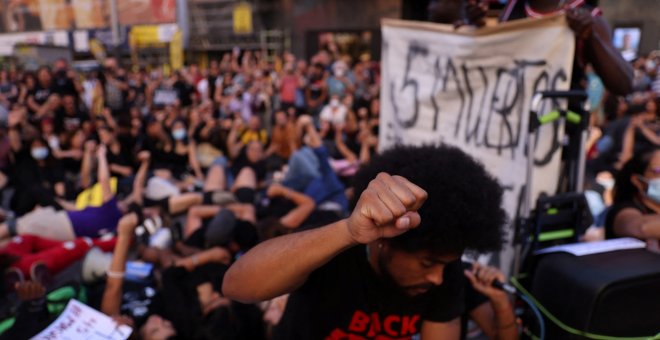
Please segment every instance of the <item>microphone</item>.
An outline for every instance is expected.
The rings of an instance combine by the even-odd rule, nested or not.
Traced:
[[[493,287],[506,292],[510,294],[515,294],[517,293],[517,289],[513,286],[507,283],[502,282],[498,280],[494,280],[491,285]]]

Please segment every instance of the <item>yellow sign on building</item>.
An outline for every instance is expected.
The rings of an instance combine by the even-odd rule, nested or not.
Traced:
[[[171,66],[173,70],[178,70],[182,68],[184,63],[184,57],[182,41],[182,34],[180,30],[177,30],[174,34],[170,43],[170,60]]]
[[[248,3],[242,2],[237,4],[234,8],[233,15],[233,30],[235,34],[250,34],[253,32],[252,11],[252,6]]]

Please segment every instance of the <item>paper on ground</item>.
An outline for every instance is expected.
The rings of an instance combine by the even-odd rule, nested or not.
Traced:
[[[118,326],[110,317],[85,305],[77,300],[71,299],[66,308],[56,320],[44,330],[31,339],[46,340],[72,340],[77,339],[100,340],[124,340],[128,338],[132,332],[132,328],[125,325]]]
[[[578,243],[555,246],[539,250],[535,252],[536,255],[557,252],[566,252],[577,256],[581,256],[602,253],[620,250],[635,249],[646,248],[646,243],[637,239],[631,238],[620,238],[615,239],[593,242]]]

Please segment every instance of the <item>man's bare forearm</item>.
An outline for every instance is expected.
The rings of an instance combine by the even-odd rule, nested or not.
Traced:
[[[348,230],[346,219],[338,222],[316,229],[275,238],[262,243],[258,245],[240,258],[228,271],[225,276],[222,289],[225,296],[241,302],[253,302],[267,300],[290,292],[301,286],[313,271],[326,263],[341,252],[355,245]]]

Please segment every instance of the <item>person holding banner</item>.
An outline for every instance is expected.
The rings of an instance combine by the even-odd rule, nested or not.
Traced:
[[[355,178],[355,198],[352,216],[338,222],[319,228],[275,238],[258,245],[240,258],[226,273],[222,289],[225,296],[243,302],[267,300],[291,292],[282,320],[276,331],[276,339],[342,339],[352,336],[394,338],[408,338],[420,335],[422,339],[460,339],[460,316],[464,310],[464,273],[459,260],[464,250],[489,251],[501,248],[506,214],[502,207],[502,188],[483,166],[459,149],[447,146],[398,146],[383,153],[359,171]]]
[[[573,73],[571,88],[583,88],[580,84],[586,76],[584,70],[587,64],[591,64],[607,89],[617,95],[626,95],[632,92],[633,71],[629,63],[624,60],[620,53],[613,45],[611,41],[611,32],[609,26],[602,17],[602,12],[596,5],[593,0],[510,0],[507,4],[500,19],[502,21],[509,21],[524,18],[539,18],[564,12],[570,28],[574,31],[576,38],[576,56]]]

